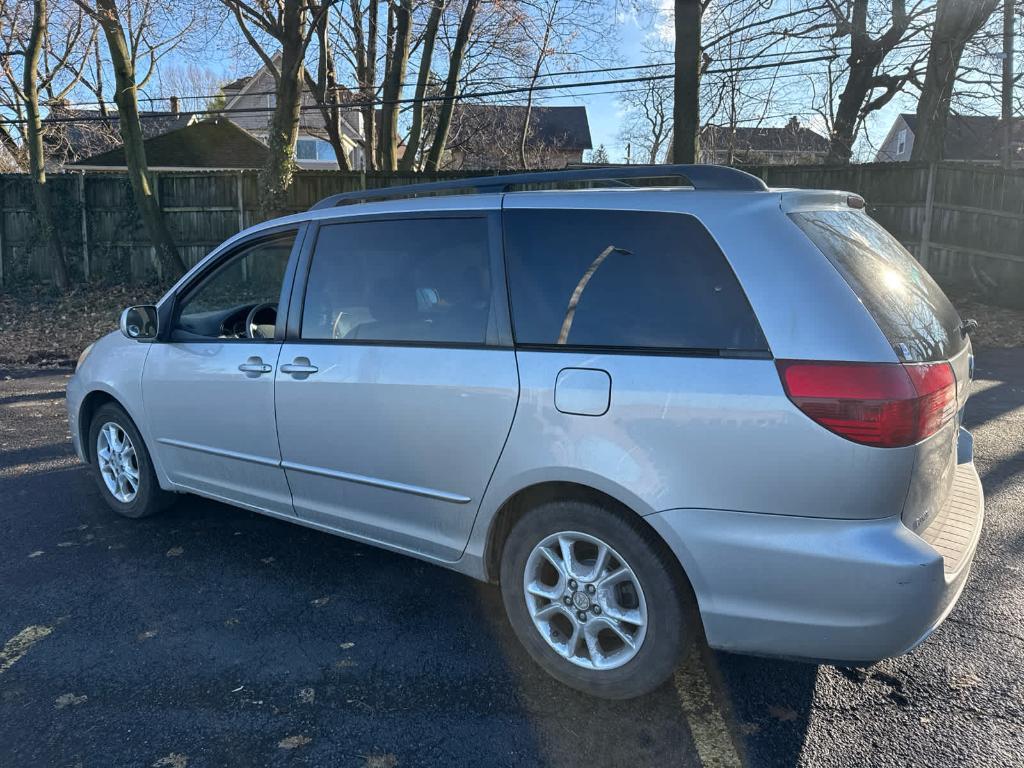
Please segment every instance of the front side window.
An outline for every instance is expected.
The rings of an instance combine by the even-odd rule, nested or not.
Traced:
[[[529,209],[504,211],[505,243],[516,343],[529,345],[709,351],[767,351],[767,345],[745,295],[720,249],[700,222],[690,215],[633,211]]]
[[[231,257],[187,294],[178,311],[175,329],[189,336],[213,338],[274,338],[277,319],[277,306],[287,265],[296,236],[295,231],[265,239],[245,248]]]
[[[486,219],[480,218],[456,219],[414,219],[345,223],[320,227],[309,275],[303,310],[301,338],[373,342],[415,342],[461,344],[482,344],[486,341],[491,309],[491,272]]]

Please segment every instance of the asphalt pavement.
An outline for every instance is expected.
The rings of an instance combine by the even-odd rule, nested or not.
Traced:
[[[185,497],[161,516],[139,521],[123,520],[107,510],[89,474],[71,453],[63,402],[67,371],[0,371],[0,766],[371,766],[737,766],[903,766],[1024,765],[1024,388],[1024,350],[979,350],[976,387],[966,415],[987,497],[987,520],[972,576],[956,610],[928,641],[909,655],[858,671],[700,651],[656,693],[634,702],[608,702],[587,698],[549,679],[524,655],[507,628],[497,589],[411,559],[198,498]]]

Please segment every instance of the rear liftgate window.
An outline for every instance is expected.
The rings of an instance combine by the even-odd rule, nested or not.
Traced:
[[[792,219],[840,272],[869,311],[901,361],[914,363],[939,361],[951,358],[961,351],[967,343],[960,330],[961,320],[949,300],[928,273],[894,237],[865,214],[852,211],[829,210],[790,214]]]
[[[556,346],[663,350],[715,354],[768,354],[768,347],[751,308],[726,259],[706,229],[694,217],[683,214],[596,210],[512,210],[504,211],[505,241],[516,340],[519,345],[543,347]]]

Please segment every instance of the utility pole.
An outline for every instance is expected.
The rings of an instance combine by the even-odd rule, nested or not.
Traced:
[[[1014,10],[1015,0],[1004,0],[1003,29],[1002,82],[1002,112],[1001,116],[1003,122],[1002,153],[1003,167],[1011,170],[1013,163],[1013,87],[1014,75],[1013,71],[1014,49]]]

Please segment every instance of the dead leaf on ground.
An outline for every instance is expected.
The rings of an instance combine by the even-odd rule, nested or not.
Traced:
[[[60,709],[85,703],[89,698],[85,695],[77,696],[71,693],[66,693],[59,696],[55,699],[55,708]]]
[[[294,749],[299,748],[311,743],[312,739],[304,735],[295,735],[283,739],[278,743],[278,747],[285,749]]]

